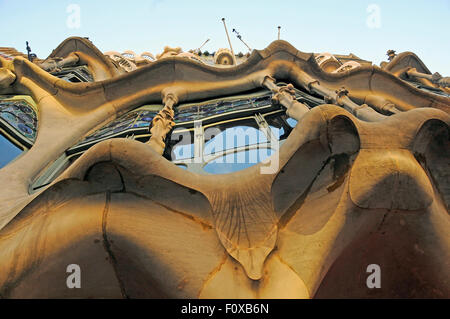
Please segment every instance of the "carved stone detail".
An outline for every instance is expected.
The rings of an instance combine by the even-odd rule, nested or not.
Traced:
[[[147,142],[158,154],[163,154],[165,147],[165,140],[167,135],[175,124],[174,119],[174,112],[173,107],[177,102],[178,100],[176,96],[172,94],[169,94],[164,97],[163,102],[165,106],[155,117],[152,121],[150,130],[151,136],[150,140]]]
[[[11,71],[8,69],[4,68],[0,68],[0,88],[6,88],[10,86],[16,79],[16,75]]]

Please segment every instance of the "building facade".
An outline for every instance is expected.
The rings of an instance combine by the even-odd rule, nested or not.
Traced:
[[[377,298],[450,297],[450,218],[449,78],[431,72],[414,53],[388,51],[389,61],[377,66],[352,54],[344,55],[305,53],[278,39],[265,49],[234,57],[225,48],[209,55],[166,47],[161,54],[125,52],[100,52],[88,39],[75,37],[62,42],[47,59],[30,62],[25,57],[0,55],[0,184],[0,296],[6,298]],[[368,281],[370,265],[377,265],[381,272],[381,287],[370,287]],[[80,272],[79,287],[70,287],[70,271],[75,265]]]

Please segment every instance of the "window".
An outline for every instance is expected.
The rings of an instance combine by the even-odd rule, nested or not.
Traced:
[[[271,102],[271,94],[264,90],[263,95],[254,95],[247,97],[243,97],[227,98],[215,100],[206,103],[181,105],[176,108],[176,112],[174,120],[176,124],[184,123],[184,125],[188,124],[192,125],[194,121],[201,119],[205,123],[209,123],[214,122],[220,119],[227,119],[232,117],[236,114],[252,114],[257,110],[261,111],[265,109],[274,109],[274,108]]]
[[[49,184],[67,168],[88,149],[97,143],[110,138],[125,137],[142,141],[146,141],[150,138],[149,126],[154,117],[162,107],[162,105],[145,105],[129,112],[110,122],[95,131],[91,134],[83,138],[80,142],[69,149],[49,166],[46,170],[41,173],[36,180],[30,187],[31,193]]]
[[[287,120],[286,120],[290,127],[294,128],[296,126],[297,122],[298,121],[292,118],[287,118]]]
[[[279,112],[268,115],[265,116],[265,119],[270,127],[271,130],[278,140],[282,140],[286,139],[289,135],[292,129],[292,127],[289,123],[289,119],[285,113],[286,112]]]
[[[9,140],[1,134],[0,135],[0,169],[4,167],[9,163],[19,156],[23,151],[23,150],[19,148],[15,145]]]
[[[66,169],[78,158],[81,156],[81,153],[78,154],[68,155],[65,153],[52,163],[48,169],[40,173],[36,180],[31,184],[29,188],[29,192],[32,193],[41,188],[48,185],[58,176]]]
[[[261,143],[267,143],[268,141],[267,137],[257,126],[256,121],[247,121],[249,120],[239,123],[229,123],[234,125],[226,128],[220,125],[209,128],[213,132],[205,135],[204,155],[209,155],[231,149],[240,148]]]
[[[287,116],[284,108],[279,105],[272,105],[271,94],[268,90],[255,90],[244,94],[191,103],[182,104],[175,107],[174,127],[165,140],[166,147],[163,156],[181,168],[201,174],[219,174],[230,173],[250,167],[264,160],[276,151],[289,135],[297,122]],[[150,137],[149,127],[153,119],[163,107],[163,105],[144,105],[128,112],[105,124],[90,134],[86,136],[78,143],[69,149],[43,172],[32,186],[32,191],[49,184],[75,160],[92,146],[101,141],[113,138],[128,138],[144,142],[148,141]],[[321,99],[310,94],[296,89],[296,98],[312,107],[324,103]]]
[[[15,159],[34,144],[37,134],[37,110],[33,100],[28,96],[22,96],[0,96],[0,169]]]
[[[111,138],[122,137],[132,137],[139,140],[144,140],[150,138],[149,127],[151,122],[162,107],[162,105],[145,105],[129,112],[110,122],[105,125],[86,137],[77,144],[67,151],[71,154],[81,151],[85,151],[93,145],[103,140]]]
[[[155,61],[154,57],[151,56],[146,54],[141,54],[141,57],[147,60],[152,62]]]
[[[53,75],[66,81],[75,83],[80,82],[93,82],[93,77],[89,69],[85,66],[78,66],[74,67],[67,67],[57,71],[50,73]]]
[[[292,130],[287,120],[284,108],[279,105],[273,105],[271,101],[271,93],[266,90],[262,90],[253,94],[224,98],[201,103],[180,105],[175,110],[175,127],[166,144],[165,156],[177,165],[184,165],[187,170],[205,174],[221,174],[234,172],[254,165],[264,160],[279,148],[279,144],[285,140]]]
[[[245,169],[250,167],[264,160],[270,156],[275,150],[268,148],[259,148],[257,149],[251,149],[228,154],[215,159],[207,163],[203,168],[204,171],[210,174],[224,174],[231,173]]]
[[[131,53],[122,53],[122,56],[129,59],[134,59],[134,55]]]
[[[16,141],[16,143],[26,148],[31,148],[35,141],[37,134],[37,111],[33,100],[27,96],[4,96],[0,98],[0,128],[4,131]]]

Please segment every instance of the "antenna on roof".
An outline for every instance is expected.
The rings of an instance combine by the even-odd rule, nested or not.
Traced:
[[[224,26],[227,37],[229,44],[230,48],[233,58],[233,62],[236,66],[236,59],[231,43],[227,29],[225,21],[225,18],[222,18],[222,19]]]
[[[197,53],[200,52],[201,48],[208,42],[210,41],[209,37],[200,47],[195,50]]]
[[[280,32],[281,26],[278,26],[278,40],[280,40]]]
[[[252,49],[243,41],[245,40],[242,40],[242,37],[236,29],[233,29],[232,32],[235,32],[237,37],[240,41],[244,43],[244,44],[248,49],[251,52]]]
[[[29,62],[30,61],[32,61],[31,56],[31,49],[29,45],[29,43],[30,42],[26,41],[26,48]]]

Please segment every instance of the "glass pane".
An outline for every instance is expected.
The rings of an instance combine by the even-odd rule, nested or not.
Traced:
[[[211,103],[199,104],[177,108],[174,120],[176,124],[186,122],[193,121],[230,112],[239,111],[271,105],[271,95],[264,95],[264,96],[248,98],[242,98],[234,100],[230,100],[216,101]]]
[[[251,126],[243,125],[238,125],[240,126],[229,127],[222,131],[216,127],[212,127],[205,130],[205,138],[207,141],[204,147],[204,154],[207,155],[214,154],[226,150],[260,143],[264,143],[268,141],[266,135],[258,129]]]
[[[2,135],[0,133],[0,168],[4,167],[22,153],[23,151],[17,147],[11,142]]]
[[[266,96],[256,97],[258,98],[253,98],[252,101],[255,107],[258,107],[270,105],[272,104],[272,99],[271,95],[264,95]]]
[[[141,127],[147,128],[149,127],[151,122],[153,119],[158,113],[158,112],[146,110],[143,110],[138,116],[135,123],[134,122],[133,128],[143,128]]]
[[[289,118],[286,120],[289,125],[293,128],[295,128],[296,124],[297,124],[297,120],[296,120],[292,118]]]
[[[279,128],[279,127],[270,126],[270,128],[272,132],[272,133],[278,140],[282,139],[281,136],[282,138],[285,134],[285,131],[283,127]]]
[[[35,111],[31,105],[24,100],[17,99],[13,100],[0,100],[0,121],[7,124],[15,130],[15,132],[21,135],[30,141],[34,142],[36,138],[37,128],[37,116]]]
[[[252,166],[264,160],[270,156],[274,152],[272,149],[264,148],[260,148],[258,149],[254,149],[242,151],[235,153],[229,154],[222,157],[216,159],[210,162],[203,167],[204,171],[211,174],[225,174],[234,172],[239,171]]]
[[[265,117],[266,122],[268,123],[273,135],[279,140],[282,140],[287,138],[292,130],[290,126],[286,121],[287,117],[285,113],[281,112],[279,113],[266,116]]]
[[[173,148],[171,156],[172,160],[176,160],[193,158],[194,156],[194,144],[189,144],[187,145],[177,145]]]
[[[408,83],[419,89],[427,92],[447,97],[450,97],[450,94],[447,93],[437,88],[429,87],[425,86],[418,82],[412,81],[408,81]]]
[[[150,124],[154,117],[158,114],[158,110],[148,109],[149,108],[154,108],[145,106],[129,112],[112,121],[85,138],[85,139],[78,144],[82,144],[96,140],[106,138],[113,135],[119,135],[124,132],[128,130],[146,130],[149,128]]]
[[[165,148],[171,150],[170,155],[171,160],[189,159],[194,157],[194,146],[193,131],[185,131],[183,132],[173,132],[170,138],[169,145]]]

